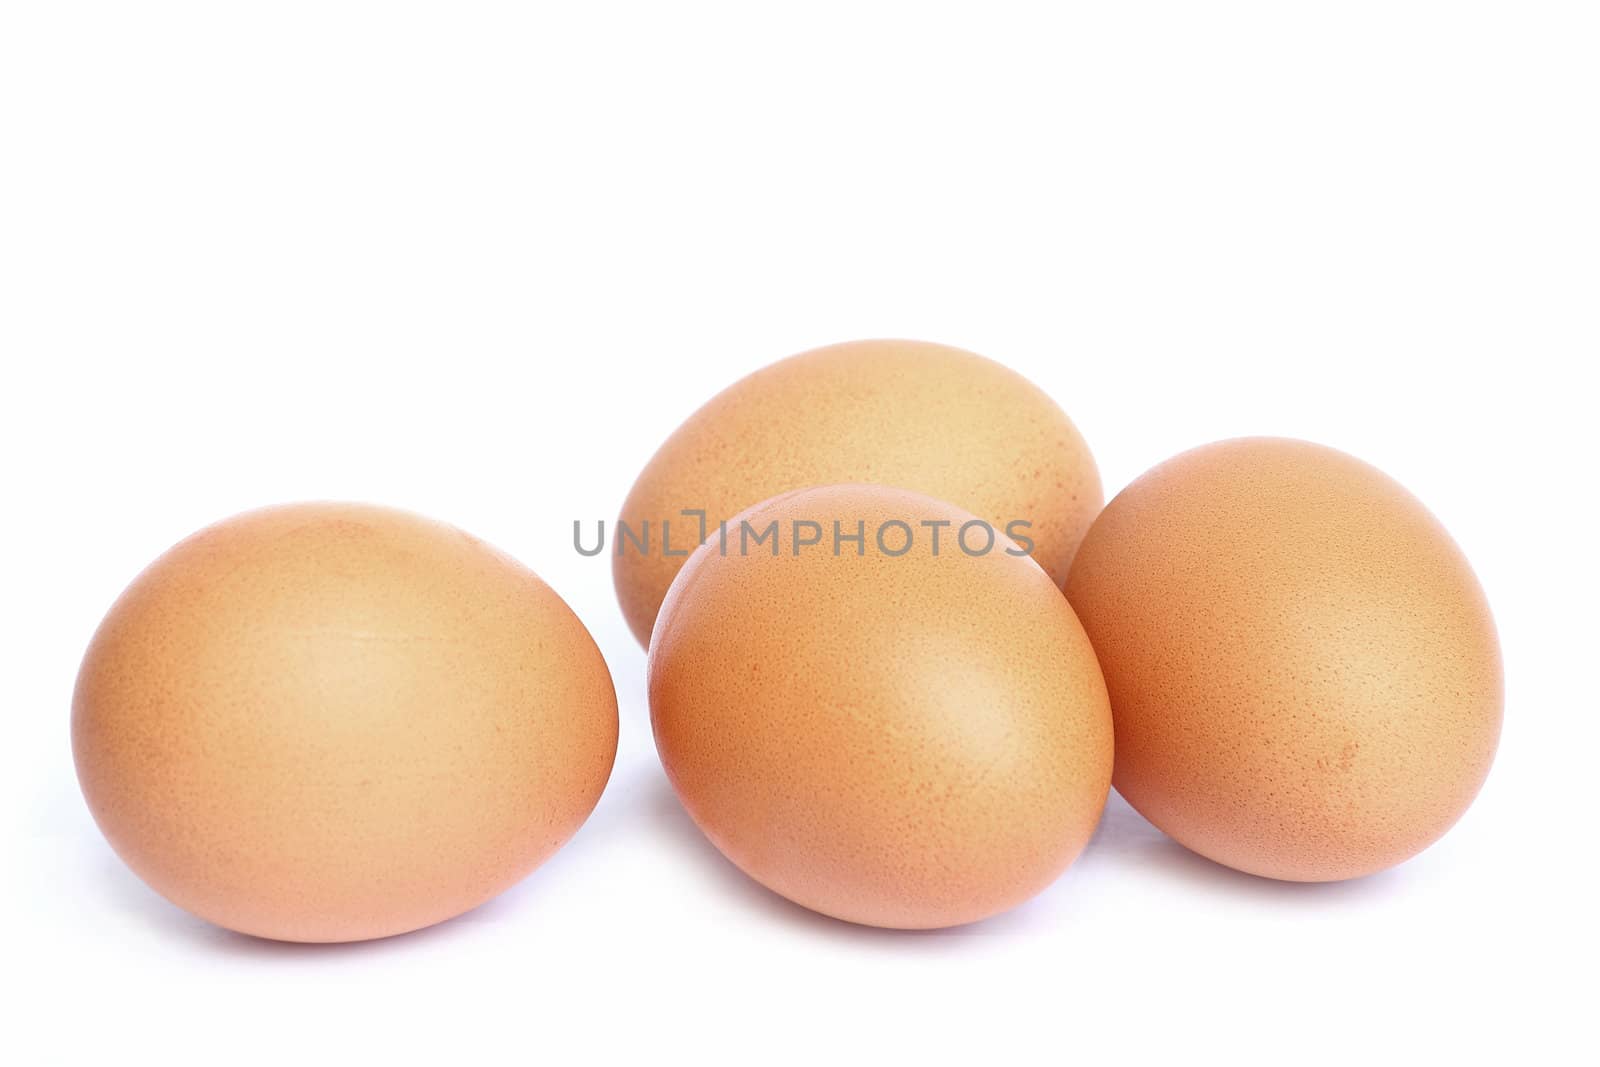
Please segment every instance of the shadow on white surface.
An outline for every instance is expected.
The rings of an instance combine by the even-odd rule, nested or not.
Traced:
[[[339,957],[411,950],[424,943],[444,942],[467,935],[472,929],[496,923],[531,905],[528,899],[560,876],[557,869],[582,849],[583,827],[572,840],[519,882],[475,908],[441,922],[412,931],[362,941],[313,943],[274,940],[230,930],[182,910],[147,885],[103,842],[97,843],[101,853],[97,882],[104,890],[97,896],[113,910],[160,937],[177,941],[197,950],[244,958],[290,958]]]
[[[942,941],[963,928],[940,930],[894,930],[856,924],[814,912],[770,890],[741,871],[706,838],[682,806],[663,775],[639,791],[652,824],[663,836],[670,837],[681,852],[694,858],[700,868],[732,902],[800,932],[866,944],[932,943]]]
[[[971,924],[942,930],[908,931],[882,929],[849,923],[810,911],[769,890],[740,871],[700,832],[662,777],[641,790],[654,828],[696,859],[699,866],[731,900],[802,932],[871,943],[942,942],[973,936],[1027,936],[1074,920],[1085,895],[1076,881],[1100,876],[1121,881],[1144,874],[1169,885],[1174,896],[1191,896],[1196,891],[1253,906],[1271,905],[1272,910],[1325,912],[1333,902],[1351,903],[1392,897],[1405,880],[1396,870],[1339,883],[1292,883],[1263,878],[1226,868],[1184,848],[1150,824],[1113,791],[1101,823],[1083,855],[1045,894],[1004,913]]]
[[[658,770],[634,777],[568,844],[521,882],[470,912],[421,930],[363,942],[316,944],[275,941],[227,930],[179,909],[142,882],[101,842],[96,897],[145,929],[198,950],[235,957],[268,959],[364,956],[449,941],[482,926],[514,921],[526,909],[540,907],[539,896],[559,890],[564,868],[598,863],[597,851],[626,846],[623,829],[635,820],[693,867],[702,883],[743,914],[733,921],[770,922],[797,935],[857,945],[923,951],[959,951],[959,944],[973,937],[1028,937],[1083,920],[1080,909],[1094,910],[1090,896],[1137,881],[1152,892],[1178,900],[1226,903],[1282,915],[1325,913],[1332,906],[1359,906],[1395,897],[1408,888],[1403,868],[1340,883],[1291,883],[1262,878],[1229,869],[1188,850],[1160,832],[1113,791],[1095,836],[1071,869],[1035,900],[983,921],[943,930],[903,931],[854,924],[813,912],[765,888],[733,865],[698,829]]]
[[[336,943],[306,943],[272,940],[226,929],[189,913],[168,901],[143,882],[107,849],[102,880],[105,902],[153,933],[199,951],[241,958],[277,959],[387,952],[403,944],[414,946],[424,941],[447,939],[453,935],[452,928],[496,902],[492,900],[474,911],[419,930],[366,941]]]
[[[1281,881],[1241,872],[1207,859],[1176,842],[1154,826],[1113,789],[1096,832],[1075,866],[1097,868],[1114,865],[1122,868],[1122,878],[1141,870],[1155,877],[1181,884],[1181,889],[1292,908],[1301,907],[1325,911],[1333,901],[1351,902],[1392,896],[1404,886],[1403,866],[1365,877],[1340,882],[1310,883]]]

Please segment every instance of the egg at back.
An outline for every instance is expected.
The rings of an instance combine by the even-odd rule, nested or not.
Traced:
[[[622,611],[640,644],[647,646],[659,606],[689,551],[699,543],[700,521],[683,511],[701,511],[707,532],[740,511],[788,490],[836,483],[875,483],[916,491],[953,503],[1004,530],[1012,524],[1033,543],[1033,557],[1059,586],[1064,581],[1072,554],[1104,501],[1097,469],[1083,437],[1060,407],[1032,382],[997,362],[952,346],[909,340],[865,340],[818,348],[769,365],[730,386],[689,417],[650,459],[621,507],[612,571]],[[647,527],[653,540],[645,551],[622,539],[620,523],[639,536]],[[663,526],[671,534],[671,553],[663,550]]]

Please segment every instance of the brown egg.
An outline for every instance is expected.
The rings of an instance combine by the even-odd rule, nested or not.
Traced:
[[[171,549],[140,575],[114,605],[87,649],[74,696],[73,741],[80,782],[93,814],[111,844],[134,871],[171,902],[225,927],[269,938],[321,942],[376,938],[424,927],[469,910],[517,882],[572,836],[594,806],[611,772],[618,727],[613,685],[601,655],[580,621],[554,592],[518,562],[455,528],[404,513],[356,504],[305,504],[246,513],[201,531]]]
[[[1218,862],[1254,874],[1299,882],[1345,879],[1385,869],[1416,854],[1443,834],[1468,807],[1488,772],[1501,728],[1502,680],[1497,640],[1487,603],[1467,562],[1439,523],[1397,483],[1351,456],[1317,445],[1284,439],[1240,439],[1197,448],[1153,468],[1116,497],[1094,524],[1073,566],[1066,590],[1099,654],[1117,727],[1115,786],[1135,808],[1182,844]]]
[[[619,520],[634,538],[613,537],[613,574],[623,613],[641,645],[646,645],[665,592],[700,536],[744,508],[792,488],[845,482],[878,483],[911,489],[960,505],[1004,530],[1014,522],[1027,523],[1014,531],[1033,542],[1033,556],[1058,585],[1064,581],[1074,550],[1104,501],[1097,470],[1083,438],[1060,408],[1032,383],[995,362],[956,348],[916,341],[877,340],[841,344],[802,353],[757,371],[717,395],[677,429],[645,467],[623,506]],[[703,525],[685,510],[704,511]]]
[[[718,533],[692,556],[670,591],[649,650],[649,697],[656,742],[671,782],[697,825],[742,870],[777,893],[828,915],[872,926],[930,928],[966,923],[1013,907],[1050,884],[1088,842],[1110,788],[1112,729],[1106,691],[1087,638],[1053,581],[999,536],[983,554],[968,555],[962,545],[962,526],[979,520],[955,506],[904,490],[861,485],[801,489],[759,504],[730,525],[725,555]],[[987,541],[982,523],[967,529],[964,544],[978,554]],[[745,546],[742,523],[772,540]]]

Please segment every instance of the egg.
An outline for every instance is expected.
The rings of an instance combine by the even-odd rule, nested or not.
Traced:
[[[895,928],[937,928],[979,920],[1023,902],[1050,884],[1088,842],[1107,796],[1112,765],[1112,728],[1106,690],[1089,641],[1053,580],[1020,547],[962,508],[909,491],[869,484],[791,490],[744,512],[695,551],[671,587],[653,636],[647,665],[650,713],[659,754],[683,806],[711,841],[739,868],[766,887],[810,909],[856,923]]]
[[[611,677],[589,633],[558,595],[518,562],[458,529],[405,513],[354,504],[304,504],[250,512],[209,527],[176,545],[140,574],[109,611],[84,656],[73,700],[72,741],[80,783],[94,817],[113,848],[139,876],[173,903],[223,927],[267,938],[308,942],[350,941],[403,933],[458,915],[504,891],[558,849],[583,824],[609,778],[619,724]]]
[[[1201,447],[1158,465],[1119,494],[1094,523],[1072,566],[1066,591],[1094,645],[1109,689],[1115,724],[1115,787],[1144,817],[1193,851],[1241,871],[1289,881],[1330,881],[1365,875],[1399,864],[1437,840],[1468,809],[1490,769],[1502,722],[1502,676],[1497,640],[1488,605],[1468,563],[1439,522],[1407,491],[1376,469],[1336,450],[1292,439],[1238,439]]]
[[[916,341],[880,340],[840,344],[803,353],[757,371],[714,397],[671,435],[641,473],[621,509],[613,545],[613,577],[623,612],[640,645],[648,645],[652,625],[671,581],[704,534],[737,512],[788,489],[832,483],[871,482],[915,490],[956,504],[1032,542],[1034,558],[1058,584],[1064,581],[1073,552],[1103,502],[1097,469],[1083,438],[1060,408],[1031,382],[997,363],[958,348]]]

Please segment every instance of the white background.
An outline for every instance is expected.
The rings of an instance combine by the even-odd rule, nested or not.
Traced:
[[[926,1060],[1107,1062],[1594,1054],[1594,846],[1596,764],[1595,359],[1600,353],[1600,15],[1592,2],[975,4],[93,3],[11,1],[0,7],[0,450],[3,461],[3,967],[12,980],[0,1050],[7,1062],[348,1062]],[[957,343],[1011,364],[1059,399],[1094,448],[1109,492],[1184,447],[1243,433],[1289,434],[1336,445],[1380,465],[1428,502],[1474,561],[1500,624],[1509,678],[1504,744],[1480,801],[1442,843],[1396,870],[1354,883],[1301,887],[1242,876],[1185,853],[1113,798],[1098,838],[1058,884],[1013,914],[941,934],[858,929],[804,913],[744,880],[700,838],[667,790],[650,742],[640,653],[614,605],[607,562],[573,552],[571,522],[609,517],[664,435],[718,389],[770,360],[825,342],[887,334]],[[307,497],[370,499],[445,518],[512,551],[553,583],[593,631],[616,677],[623,732],[612,784],[579,836],[524,883],[471,915],[415,935],[345,948],[271,944],[212,929],[149,892],[102,843],[77,793],[68,749],[68,702],[79,655],[105,608],[140,567],[193,528],[244,508]]]

